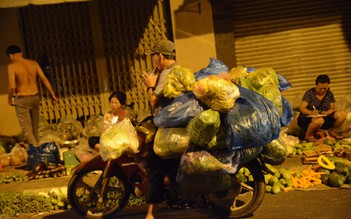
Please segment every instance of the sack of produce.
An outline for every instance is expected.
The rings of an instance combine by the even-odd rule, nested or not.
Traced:
[[[57,128],[57,124],[51,124],[40,130],[38,134],[39,134],[39,140],[38,144],[40,145],[44,144],[48,142],[54,142],[58,145],[62,145],[63,143],[66,139],[63,139],[61,133],[62,132],[58,129]]]
[[[101,136],[101,135],[105,129],[104,121],[104,117],[101,115],[92,115],[88,120],[84,122],[84,134],[85,134],[87,138],[94,136]]]
[[[211,75],[196,82],[193,87],[193,92],[198,99],[204,103],[210,108],[223,113],[228,111],[232,108],[234,104],[236,99],[238,98],[240,94],[237,86],[232,83],[231,81],[223,79],[217,76]]]
[[[188,92],[182,94],[173,100],[172,103],[163,108],[157,115],[153,120],[156,126],[160,128],[175,127],[185,127],[191,119],[200,114],[203,110],[203,108],[192,92]]]
[[[351,138],[351,111],[350,111],[348,112],[347,112],[345,121],[344,122],[341,126],[339,130],[340,132],[344,137],[345,138]]]
[[[277,72],[276,73],[276,74],[278,78],[279,90],[282,91],[289,89],[292,85],[291,84],[286,77],[285,77]],[[249,67],[247,69],[248,74],[249,73],[256,71],[258,69]]]
[[[224,127],[225,126],[220,126],[219,130],[218,131],[215,135],[207,145],[207,150],[210,151],[216,151],[227,150],[228,148],[226,142],[226,131]]]
[[[187,174],[194,175],[205,174],[225,172],[226,173],[235,173],[237,169],[235,166],[233,168],[232,163],[223,163],[220,161],[215,157],[208,152],[206,151],[187,151],[182,155],[180,163],[180,170],[183,172]]]
[[[224,121],[227,132],[226,141],[229,149],[234,150],[261,146],[266,144],[279,137],[281,127],[280,120],[280,115],[278,110],[271,101],[254,91],[239,87],[240,95],[234,106],[224,117]]]
[[[284,126],[290,126],[288,125],[292,122],[294,114],[293,111],[292,107],[288,100],[287,100],[282,96],[281,95],[282,99],[282,108],[281,125]]]
[[[257,147],[244,149],[238,151],[240,155],[239,162],[240,164],[248,162],[254,159],[262,152],[263,148],[263,146],[261,146]]]
[[[179,66],[174,66],[170,71],[167,77],[163,92],[163,95],[168,98],[175,98],[179,96],[181,94],[192,90],[192,87],[196,80],[194,75],[191,71],[190,69],[184,68],[178,65]]]
[[[277,75],[274,69],[270,68],[264,68],[260,69],[257,69],[257,70],[250,73],[247,78],[243,78],[241,81],[241,86],[248,89],[255,91],[259,93],[268,99],[273,102],[273,103],[278,109],[280,114],[282,114],[282,105],[281,94],[279,88],[279,83]]]
[[[190,143],[190,140],[188,135],[187,134],[186,128],[159,128],[157,131],[154,141],[154,145],[153,148],[155,153],[160,157],[164,159],[166,159],[180,157],[182,153],[186,150]]]
[[[189,121],[189,122],[186,128],[187,133],[190,138],[191,142],[193,142],[195,145],[203,147],[207,147],[207,145],[212,139],[215,136],[219,129],[220,125],[220,117],[219,112],[215,111],[211,109],[209,109],[202,112],[197,116]]]
[[[57,125],[57,129],[61,131],[61,139],[66,140],[74,140],[79,139],[83,131],[83,127],[81,123],[81,122],[76,119],[76,115],[68,115],[66,116],[61,118],[59,123]]]
[[[219,75],[224,72],[228,72],[229,70],[227,66],[221,61],[214,58],[210,58],[210,61],[207,67],[204,68],[195,73],[195,75],[196,81],[197,81],[203,78],[207,77],[211,75]]]
[[[60,122],[57,124],[53,124],[46,126],[46,127],[39,130],[39,145],[49,142],[55,141],[54,142],[59,145],[63,144],[63,142],[72,140],[76,140],[80,138],[83,132],[83,128],[81,123],[77,120],[76,121],[76,116],[72,115],[68,115],[60,119]]]
[[[129,118],[125,118],[124,120],[120,121],[116,124],[107,129],[101,136],[100,141],[100,154],[103,160],[105,161],[109,159],[115,159],[121,156],[124,152],[132,154],[135,154],[139,152],[139,143],[137,133]]]
[[[233,83],[239,86],[241,86],[241,79],[247,78],[249,74],[247,71],[248,69],[245,67],[241,66],[237,66],[237,67],[232,68],[229,73],[229,77],[232,82]]]
[[[41,162],[56,164],[58,164],[60,160],[59,150],[58,147],[55,142],[47,142],[42,144],[38,147],[33,147],[33,145],[29,145],[27,150],[28,156],[27,165],[27,169],[31,170]]]
[[[285,143],[283,138],[279,137],[279,138],[274,140],[269,143],[264,147],[263,146],[262,157],[265,162],[274,165],[278,165],[284,162],[287,157],[288,153],[287,145]]]
[[[20,165],[23,162],[27,162],[28,157],[28,153],[27,153],[26,149],[19,144],[17,143],[11,150],[10,154],[15,156],[19,158],[19,163],[16,165]]]

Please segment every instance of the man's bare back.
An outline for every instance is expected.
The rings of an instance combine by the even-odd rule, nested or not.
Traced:
[[[15,92],[17,96],[25,96],[38,94],[37,78],[38,68],[41,68],[40,67],[37,62],[23,58],[10,64],[9,67],[9,72],[13,72],[15,79]]]
[[[11,60],[11,62],[8,66],[9,90],[8,101],[10,105],[14,105],[12,99],[13,96],[25,96],[36,95],[39,91],[37,83],[37,75],[50,93],[54,103],[55,104],[58,100],[54,93],[50,83],[46,76],[45,76],[38,63],[34,60],[27,59],[22,57],[22,53],[18,47],[18,51],[8,54]]]

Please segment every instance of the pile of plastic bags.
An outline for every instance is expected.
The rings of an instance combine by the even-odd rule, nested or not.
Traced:
[[[292,119],[292,108],[279,92],[292,86],[284,77],[276,73],[273,68],[257,69],[250,69],[243,67],[234,68],[228,74],[228,69],[221,61],[211,58],[209,65],[194,74],[189,74],[190,70],[179,66],[172,69],[167,79],[163,95],[174,98],[173,102],[161,110],[154,120],[155,125],[159,128],[156,135],[154,146],[155,153],[164,159],[181,156],[180,166],[177,179],[179,184],[186,190],[191,191],[194,187],[186,189],[187,185],[203,180],[201,190],[213,189],[213,186],[207,188],[205,181],[210,179],[209,175],[219,176],[217,180],[218,189],[224,189],[228,183],[227,174],[235,173],[239,163],[248,161],[255,158],[260,153],[265,153],[269,161],[273,160],[279,162],[286,158],[284,143],[280,144],[279,136],[281,127],[289,124]],[[280,153],[272,153],[272,147],[276,147],[279,144]],[[276,143],[270,143],[276,139]],[[280,156],[275,159],[275,155]]]

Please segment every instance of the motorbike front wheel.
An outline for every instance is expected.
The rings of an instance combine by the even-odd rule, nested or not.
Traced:
[[[227,217],[231,217],[235,218],[247,216],[251,214],[259,207],[262,202],[264,198],[265,192],[265,186],[264,177],[262,172],[261,165],[258,159],[254,159],[249,162],[245,163],[238,173],[232,176],[232,181],[237,183],[236,188],[239,188],[239,194],[235,198],[229,199],[220,200],[210,203],[210,206],[221,215]]]
[[[110,218],[116,216],[117,213],[126,206],[129,198],[130,192],[126,184],[125,180],[117,175],[110,178],[104,178],[102,170],[96,169],[98,170],[85,170],[75,173],[70,180],[68,187],[68,199],[73,209],[81,215],[87,218]],[[104,180],[107,181],[107,186],[105,195],[101,198],[101,192]]]

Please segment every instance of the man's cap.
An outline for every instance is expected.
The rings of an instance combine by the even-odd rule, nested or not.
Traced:
[[[152,55],[150,54],[158,53],[162,54],[175,56],[176,54],[175,46],[173,42],[169,40],[163,39],[164,40],[157,41],[152,47],[150,51],[146,52],[147,55]]]

